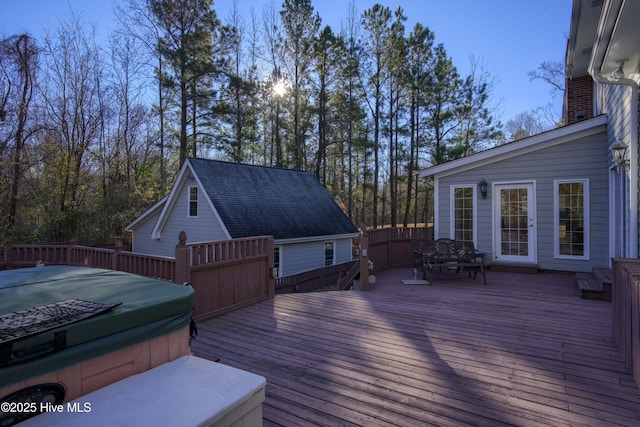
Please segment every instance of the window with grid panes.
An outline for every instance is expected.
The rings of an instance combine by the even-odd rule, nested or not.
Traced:
[[[585,216],[588,214],[585,201],[587,180],[581,180],[579,181],[556,181],[557,231],[557,246],[556,250],[558,255],[564,257],[585,257],[587,240],[586,237],[586,225]]]
[[[474,208],[473,204],[474,198],[474,187],[459,187],[454,189],[453,202],[454,239],[461,241],[473,241],[473,212]]]
[[[198,217],[198,190],[197,186],[193,186],[189,188],[188,213],[188,217]]]
[[[333,265],[334,261],[334,242],[325,242],[325,266]]]

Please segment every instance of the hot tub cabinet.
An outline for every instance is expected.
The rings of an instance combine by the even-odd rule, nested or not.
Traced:
[[[166,426],[179,427],[208,426],[230,427],[254,427],[262,425],[262,404],[264,400],[266,382],[263,377],[218,363],[192,356],[185,356],[137,375],[132,376],[74,400],[19,424],[25,427],[46,427],[50,426],[81,427],[87,426],[96,427],[129,426],[146,427]]]
[[[5,271],[0,273],[0,400],[27,387],[46,383],[59,384],[64,388],[64,401],[68,402],[127,377],[137,374],[189,354],[189,327],[195,294],[191,288],[163,281],[115,271],[82,267],[50,266]],[[89,314],[81,320],[72,319],[63,324],[57,319],[50,322],[51,313],[57,310],[64,315],[77,309],[83,311],[85,305],[105,309],[102,313]],[[29,328],[30,324],[41,322],[40,328]],[[26,329],[14,327],[22,322]]]

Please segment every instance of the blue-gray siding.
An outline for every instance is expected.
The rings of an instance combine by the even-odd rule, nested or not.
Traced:
[[[151,234],[159,215],[160,211],[159,209],[155,214],[151,215],[142,223],[138,224],[136,228],[132,230],[132,250],[133,252],[151,255],[155,255],[174,256],[174,254],[160,253],[158,246],[159,242],[155,241],[151,239]]]
[[[629,144],[634,144],[637,137],[639,123],[632,123],[632,109],[640,109],[639,105],[633,105],[632,91],[636,89],[627,85],[597,84],[595,91],[595,114],[607,114],[607,142],[609,146],[619,142],[625,142]],[[639,210],[640,206],[630,206],[621,202],[613,206],[616,218],[619,223],[620,215],[619,210],[624,209],[625,224],[616,223],[612,230],[612,256],[623,257],[629,255],[619,246],[625,246],[624,242],[618,240],[623,239],[629,246],[632,241],[630,233],[632,219]],[[613,177],[612,182],[612,192],[623,191],[618,188],[621,183]],[[627,235],[623,238],[619,236],[621,228],[627,230]],[[607,164],[612,164],[612,154],[608,152]],[[629,177],[637,181],[640,177]],[[640,191],[640,185],[637,185],[638,191]],[[639,194],[635,200],[640,200]],[[632,188],[628,188],[624,191],[628,191]]]
[[[335,264],[347,262],[352,260],[352,238],[334,239],[330,239],[309,242],[291,243],[282,245],[281,254],[281,262],[280,275],[285,276],[320,268],[324,266],[325,258],[325,242],[330,241],[334,242],[334,260]]]
[[[489,193],[487,199],[476,198],[477,210],[477,246],[480,251],[494,254],[493,243],[493,220],[491,183],[504,183],[522,181],[535,181],[537,225],[537,257],[538,267],[542,269],[570,271],[590,271],[593,266],[609,266],[608,244],[602,242],[608,242],[608,187],[607,148],[604,132],[591,136],[484,165],[438,179],[438,188],[437,237],[450,237],[451,214],[450,209],[450,189],[452,185],[469,184],[476,185],[483,177],[489,184]],[[590,260],[554,259],[554,181],[560,179],[589,179],[590,239]]]
[[[175,256],[175,247],[178,242],[179,232],[186,231],[188,243],[226,240],[226,236],[223,229],[206,199],[204,192],[199,187],[198,208],[198,217],[188,217],[188,186],[182,183],[177,194],[176,201],[161,231],[161,239],[151,239],[151,231],[157,220],[157,215],[145,222],[144,227],[139,227],[134,230],[133,235],[135,252],[157,255],[170,256]],[[150,228],[147,224],[151,224]]]

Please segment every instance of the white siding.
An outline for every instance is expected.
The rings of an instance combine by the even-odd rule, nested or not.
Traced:
[[[608,266],[609,262],[608,245],[601,243],[608,241],[608,168],[606,164],[607,151],[604,133],[585,138],[482,166],[449,176],[438,178],[438,216],[439,228],[437,237],[449,237],[450,211],[450,186],[479,182],[484,177],[489,184],[488,196],[486,200],[477,197],[478,250],[489,253],[493,253],[492,183],[499,182],[504,183],[512,181],[534,181],[536,190],[538,268],[542,269],[572,271],[590,271],[593,266]],[[570,260],[554,258],[554,182],[558,179],[589,179],[590,237],[590,260]]]

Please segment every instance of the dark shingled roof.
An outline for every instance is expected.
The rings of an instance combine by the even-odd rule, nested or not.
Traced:
[[[328,192],[312,173],[300,171],[194,158],[188,158],[192,167],[222,219],[232,238],[238,238],[263,235],[273,235],[275,239],[287,239],[357,233],[357,229],[336,203]]]

